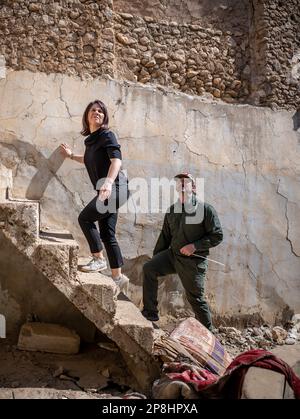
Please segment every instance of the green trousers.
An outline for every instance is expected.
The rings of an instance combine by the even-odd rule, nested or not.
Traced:
[[[208,265],[207,260],[193,257],[179,256],[175,255],[171,248],[157,254],[149,261],[144,264],[143,269],[144,276],[143,285],[143,298],[144,310],[153,314],[158,314],[158,303],[157,299],[158,287],[158,277],[176,273],[178,274],[186,293],[187,299],[191,306],[195,314],[196,319],[202,323],[207,329],[212,330],[212,323],[210,310],[204,295],[204,289],[205,277]]]

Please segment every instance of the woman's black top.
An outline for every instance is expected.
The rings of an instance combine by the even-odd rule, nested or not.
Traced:
[[[115,135],[112,131],[99,128],[98,130],[90,134],[85,140],[85,145],[86,147],[84,157],[84,162],[90,178],[95,190],[98,190],[103,183],[97,187],[98,180],[106,178],[108,173],[111,162],[110,159],[115,158],[122,160],[120,146]],[[119,174],[115,180],[117,186],[119,182]]]

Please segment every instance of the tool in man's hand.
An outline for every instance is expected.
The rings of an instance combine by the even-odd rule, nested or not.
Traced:
[[[190,256],[194,256],[200,258],[205,259],[207,260],[223,266],[225,267],[226,265],[222,263],[206,257],[198,255],[194,253]]]

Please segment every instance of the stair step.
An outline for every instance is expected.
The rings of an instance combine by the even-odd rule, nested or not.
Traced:
[[[48,278],[52,282],[58,286],[57,283],[62,281],[68,283],[73,283],[77,281],[77,269],[78,251],[79,247],[76,241],[72,239],[64,239],[56,240],[52,238],[38,237],[37,245],[32,256],[32,261]]]
[[[116,311],[117,295],[118,289],[111,277],[105,276],[99,272],[89,273],[78,271],[77,276],[79,282],[84,291],[91,297],[100,305],[102,309],[114,315]]]
[[[65,230],[58,230],[48,229],[46,230],[40,230],[39,234],[39,238],[41,243],[47,243],[49,244],[54,243],[52,244],[59,243],[73,245],[77,246],[77,242],[74,239],[71,233]]]
[[[125,331],[128,336],[147,352],[151,354],[152,353],[154,337],[154,329],[152,323],[143,317],[140,311],[124,294],[120,293],[117,301],[116,308],[116,313],[114,319],[115,326],[120,330]],[[118,333],[118,330],[115,331]],[[118,342],[117,340],[114,341]]]

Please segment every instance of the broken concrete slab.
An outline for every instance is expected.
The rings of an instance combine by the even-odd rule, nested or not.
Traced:
[[[8,389],[2,388],[0,390],[0,400],[3,399],[12,399],[14,398],[12,389]]]
[[[285,393],[287,387],[292,391],[287,383],[284,375],[273,371],[261,368],[256,367],[252,367],[247,371],[243,385],[242,394],[241,399],[283,399]]]
[[[113,338],[123,350],[133,353],[133,351],[129,349],[131,345],[131,342],[136,343],[148,353],[153,354],[154,334],[154,329],[152,323],[144,318],[138,308],[124,295],[120,294],[117,302],[114,320],[115,327],[113,331],[112,336],[116,333],[120,338],[117,340]],[[131,340],[127,338],[131,336]],[[123,336],[123,339],[120,337]]]
[[[60,325],[43,323],[27,323],[22,326],[19,337],[18,344],[18,349],[32,351],[38,351],[63,354],[75,354],[79,352],[80,342],[80,338],[75,331],[70,330]]]
[[[286,345],[281,346],[274,349],[271,352],[279,358],[286,362],[293,370],[299,377],[300,375],[300,344],[297,344],[292,346]]]
[[[13,398],[16,399],[97,399],[102,397],[100,396],[94,395],[87,393],[83,391],[65,390],[58,390],[50,388],[19,388],[17,389],[13,389]],[[0,393],[1,395],[1,390]]]

